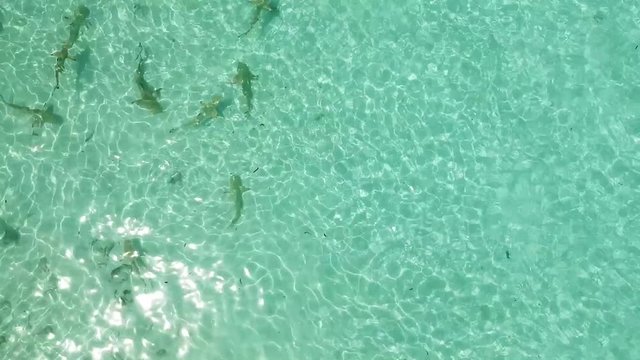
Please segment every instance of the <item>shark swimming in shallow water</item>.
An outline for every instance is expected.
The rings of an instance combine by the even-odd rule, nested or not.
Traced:
[[[140,51],[137,57],[139,61],[138,66],[134,75],[134,81],[140,93],[140,99],[135,100],[132,102],[154,114],[158,114],[164,110],[162,106],[159,102],[161,88],[155,88],[148,83],[144,77],[145,73],[145,63],[148,57],[141,43],[139,45]],[[143,58],[143,52],[145,53]]]
[[[179,127],[174,128],[170,129],[169,133],[174,133],[180,129],[189,128],[195,128],[202,127],[208,124],[210,120],[217,117],[221,115],[219,108],[223,97],[219,95],[215,95],[210,101],[206,102],[201,102],[201,108],[198,114],[192,119],[186,122]]]
[[[63,116],[58,115],[53,112],[53,105],[45,105],[43,109],[33,108],[13,103],[6,101],[2,95],[0,95],[0,100],[7,106],[14,109],[30,115],[32,116],[32,128],[37,129],[41,128],[45,123],[49,123],[53,124],[60,125],[64,122]],[[33,135],[37,135],[34,129]]]
[[[233,78],[232,82],[241,86],[242,92],[245,97],[247,104],[247,110],[244,112],[248,115],[253,108],[253,100],[252,81],[258,79],[258,76],[252,73],[249,68],[248,65],[242,62],[238,62],[237,67],[237,72]]]
[[[251,19],[249,28],[238,36],[239,38],[248,34],[259,20],[263,12],[276,12],[277,10],[276,6],[269,0],[250,0],[251,4],[254,6],[252,18]]]
[[[20,238],[20,234],[18,230],[8,225],[4,219],[0,218],[0,243],[3,245],[8,245],[12,243],[17,244]]]
[[[63,73],[65,69],[65,63],[67,59],[74,61],[76,60],[75,57],[71,56],[69,52],[71,45],[68,43],[64,43],[62,49],[51,54],[51,55],[56,57],[56,64],[54,68],[56,83],[54,89],[59,89],[60,87],[59,77],[61,73]]]
[[[234,203],[235,214],[229,226],[236,225],[240,218],[243,208],[243,201],[242,194],[250,189],[243,186],[242,181],[239,175],[233,174],[230,178],[230,192],[233,199]]]
[[[76,9],[74,13],[73,18],[70,24],[70,34],[68,42],[71,46],[78,40],[81,28],[88,25],[88,18],[90,14],[90,10],[84,5],[79,5]]]
[[[123,262],[127,264],[131,265],[134,271],[139,274],[146,269],[146,265],[144,259],[145,252],[142,247],[140,238],[130,238],[123,241]]]

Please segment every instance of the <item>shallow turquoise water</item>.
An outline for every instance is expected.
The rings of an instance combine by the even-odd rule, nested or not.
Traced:
[[[10,1],[1,7],[0,95],[18,104],[36,107],[47,101],[66,121],[61,125],[45,124],[40,136],[33,136],[29,116],[0,105],[0,188],[3,200],[0,216],[22,233],[19,242],[0,247],[0,358],[15,359],[639,359],[639,288],[640,128],[639,8],[631,1],[611,3],[436,2],[406,1],[400,8],[379,0],[279,1],[280,14],[260,20],[248,36],[238,39],[251,20],[251,4],[240,1],[148,1],[139,6],[87,0],[92,20],[69,52],[83,60],[69,63],[53,96],[55,58],[51,55],[69,35],[69,15],[78,2]],[[145,79],[160,88],[164,112],[154,115],[130,103],[139,96],[133,82],[139,42],[150,52]],[[168,130],[198,115],[200,102],[224,94],[223,115],[206,127],[172,134]],[[241,88],[231,83],[240,59],[259,77],[253,84],[255,108],[247,118]],[[242,216],[236,226],[229,227],[235,205],[227,192],[231,173],[240,175],[246,188]],[[125,239],[140,238],[140,256],[133,263]],[[124,263],[141,271],[113,273]],[[183,181],[168,182],[179,171]]]

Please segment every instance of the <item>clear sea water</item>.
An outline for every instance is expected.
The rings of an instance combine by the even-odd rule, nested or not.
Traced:
[[[49,103],[65,120],[61,125],[48,124],[34,137],[29,115],[0,104],[0,218],[20,232],[20,241],[0,245],[0,359],[186,359],[231,360],[640,359],[640,7],[634,1],[482,1],[279,0],[277,13],[264,13],[248,36],[237,38],[253,21],[250,1],[194,0],[87,1],[91,26],[82,27],[57,91],[53,92],[55,59],[52,55],[69,36],[69,16],[79,1],[7,0],[0,5],[0,93],[9,102],[36,108]],[[131,103],[139,95],[133,82],[139,42],[149,51],[145,79],[160,91],[164,112],[155,115]],[[168,130],[198,116],[200,102],[222,94],[222,115],[201,128],[172,133]],[[240,60],[259,78],[253,81],[254,109],[247,117],[242,89],[232,81]],[[235,204],[229,188],[230,174],[239,174],[246,188],[240,222],[229,227]],[[138,255],[132,263],[130,243]]]

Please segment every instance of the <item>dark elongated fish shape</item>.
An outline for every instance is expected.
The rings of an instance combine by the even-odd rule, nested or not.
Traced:
[[[17,244],[20,238],[20,234],[18,230],[8,225],[4,219],[0,218],[0,241],[2,245],[8,245],[12,243]]]
[[[145,251],[142,247],[140,238],[130,238],[124,240],[123,245],[123,262],[131,265],[133,270],[138,274],[141,274],[146,268],[146,264],[144,260]]]
[[[186,122],[182,126],[170,129],[170,133],[174,133],[178,130],[182,128],[196,128],[204,126],[212,119],[220,116],[219,107],[223,97],[219,95],[215,95],[209,102],[201,102],[201,108],[199,113],[192,119]]]
[[[237,72],[233,79],[233,83],[241,85],[242,92],[245,97],[247,104],[247,110],[244,112],[248,115],[253,108],[253,100],[252,81],[258,79],[258,76],[253,74],[245,63],[241,62],[238,62],[237,67]]]
[[[230,192],[233,199],[234,203],[235,214],[229,226],[236,225],[240,218],[243,208],[243,201],[242,194],[250,189],[243,186],[242,181],[239,175],[235,174],[230,177]]]
[[[241,37],[246,35],[252,30],[255,25],[259,20],[262,13],[266,11],[270,12],[276,10],[275,6],[271,4],[271,0],[250,0],[251,4],[254,6],[253,13],[250,24],[249,28],[244,32],[237,37]]]
[[[64,121],[63,116],[58,115],[53,112],[53,105],[45,105],[43,109],[31,108],[26,106],[20,105],[6,101],[2,95],[0,95],[0,100],[6,104],[9,107],[27,114],[30,114],[32,117],[32,128],[41,128],[45,123],[49,123],[57,125],[61,125]],[[34,130],[34,135],[38,135],[35,132]]]
[[[3,30],[3,25],[2,23],[4,22],[3,13],[2,15],[2,11],[0,8],[0,32],[4,31]]]
[[[71,46],[69,43],[64,43],[62,49],[51,54],[56,57],[56,64],[54,68],[55,75],[56,81],[55,89],[59,89],[60,87],[59,79],[59,75],[64,72],[65,68],[65,63],[67,59],[75,61],[75,57],[74,57],[69,54],[69,50]]]
[[[70,33],[68,41],[71,47],[78,39],[80,33],[80,29],[84,26],[88,25],[88,18],[90,14],[90,10],[84,5],[79,5],[76,9],[73,16],[72,21],[70,24]]]
[[[161,88],[155,88],[148,83],[144,77],[145,73],[145,63],[148,57],[141,44],[139,44],[140,51],[137,57],[139,61],[138,66],[134,75],[134,81],[140,93],[140,98],[132,102],[143,108],[148,110],[153,114],[158,114],[164,110],[162,106],[159,102]],[[143,52],[145,52],[145,57],[141,56]]]

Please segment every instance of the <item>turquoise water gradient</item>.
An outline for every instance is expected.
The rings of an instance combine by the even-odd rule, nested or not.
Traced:
[[[58,91],[53,92],[55,59],[52,55],[69,35],[68,19],[78,1],[8,0],[0,4],[0,93],[10,102],[35,107],[47,102],[66,120],[62,125],[46,124],[40,136],[33,136],[29,116],[0,104],[0,217],[21,231],[19,243],[0,245],[0,359],[415,360],[458,359],[640,359],[640,81],[640,7],[633,1],[531,2],[471,1],[279,0],[279,13],[262,18],[246,37],[237,38],[251,23],[252,9],[250,1],[159,0],[123,1],[86,1],[92,20],[70,52],[80,60],[68,62]],[[139,42],[149,51],[145,77],[152,86],[161,88],[162,113],[154,115],[130,103],[139,96],[133,81]],[[203,128],[172,133],[168,130],[196,117],[204,100],[223,94],[222,115]],[[259,77],[253,82],[254,110],[246,117],[242,89],[231,82],[241,60]],[[235,208],[229,191],[230,174],[238,174],[249,191],[243,193],[244,207],[238,225],[229,227]]]

